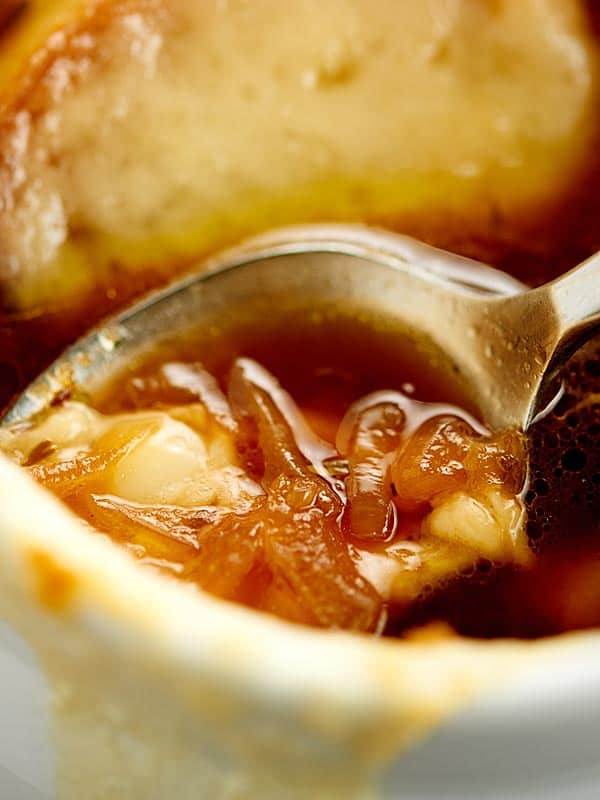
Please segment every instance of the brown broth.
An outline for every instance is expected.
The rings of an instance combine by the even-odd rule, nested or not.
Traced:
[[[533,638],[600,624],[600,369],[596,349],[592,346],[579,352],[564,373],[565,395],[557,408],[530,431],[530,487],[526,498],[529,516],[528,537],[537,559],[532,567],[497,567],[483,560],[475,570],[456,578],[404,610],[394,611],[386,634],[397,636],[416,626],[442,619],[463,635],[488,638],[505,636]],[[434,371],[425,369],[423,359],[398,338],[357,319],[339,317],[314,317],[307,314],[283,321],[273,318],[267,325],[241,324],[173,344],[133,365],[94,402],[100,410],[113,412],[145,405],[149,399],[135,390],[136,377],[150,376],[160,364],[168,360],[199,361],[225,387],[230,366],[237,356],[251,356],[269,369],[289,391],[317,433],[332,443],[340,420],[352,402],[370,392],[384,389],[409,391],[415,399],[464,405],[457,388],[440,381]],[[598,391],[598,403],[590,394]],[[166,403],[178,399],[163,397]]]
[[[238,320],[168,342],[155,352],[129,365],[124,374],[100,390],[93,400],[96,408],[107,413],[135,407],[137,402],[131,383],[132,376],[144,376],[166,361],[201,362],[204,368],[216,377],[222,389],[226,388],[229,371],[234,360],[239,357],[251,357],[272,373],[292,396],[319,435],[331,443],[344,413],[354,401],[372,392],[384,389],[401,391],[416,400],[448,403],[475,412],[458,383],[442,377],[431,363],[427,349],[421,349],[385,324],[334,310],[297,309],[280,316],[274,309],[268,322],[250,315],[246,321]]]

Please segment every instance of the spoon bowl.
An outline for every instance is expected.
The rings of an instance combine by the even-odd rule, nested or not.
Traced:
[[[186,331],[232,319],[249,308],[257,321],[274,308],[285,309],[288,304],[306,309],[342,309],[381,322],[402,333],[443,376],[460,385],[468,399],[491,430],[508,427],[526,428],[548,401],[550,380],[576,346],[600,327],[600,258],[595,257],[556,281],[529,292],[524,285],[496,269],[436,249],[409,238],[362,227],[332,225],[283,229],[251,240],[204,263],[198,272],[143,300],[100,326],[69,349],[22,394],[3,419],[4,423],[22,422],[39,412],[65,392],[91,392],[123,369],[128,362],[175,336],[185,336]]]

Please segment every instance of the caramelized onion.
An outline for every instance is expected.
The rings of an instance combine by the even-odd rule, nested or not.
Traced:
[[[147,519],[131,514],[124,513],[124,504],[119,500],[104,496],[100,502],[98,496],[91,494],[84,498],[78,497],[77,502],[78,511],[85,513],[86,518],[97,531],[107,533],[112,538],[122,543],[139,559],[163,560],[170,566],[185,564],[197,554],[197,542],[193,540],[184,540],[162,528],[149,525]]]
[[[391,476],[396,492],[395,503],[399,510],[406,513],[413,513],[425,507],[436,494],[460,489],[466,483],[467,477],[465,461],[473,442],[472,436],[474,432],[466,422],[454,416],[440,416],[426,421],[404,444],[393,461],[391,467]]]
[[[257,364],[249,359],[238,359],[232,368],[229,385],[229,396],[233,412],[239,424],[238,445],[243,452],[252,453],[258,449],[263,466],[262,479],[266,487],[281,474],[305,478],[313,481],[326,491],[333,485],[323,461],[336,453],[311,432],[303,421],[300,413],[292,399],[281,388],[274,379]]]
[[[192,364],[176,362],[169,362],[161,367],[161,373],[167,385],[182,392],[186,392],[195,399],[203,403],[210,415],[214,419],[226,429],[232,432],[236,430],[236,425],[229,402],[221,390],[216,379],[197,362]]]
[[[247,448],[259,445],[264,465],[263,484],[268,492],[266,506],[261,509],[257,529],[254,514],[249,514],[246,523],[254,536],[261,530],[266,562],[271,577],[261,601],[261,607],[283,616],[302,619],[322,626],[374,630],[381,613],[381,599],[376,591],[359,573],[338,524],[342,506],[341,500],[328,481],[314,471],[313,466],[300,450],[291,427],[269,393],[252,381],[251,374],[244,364],[237,363],[233,368],[230,383],[230,396],[233,409],[240,422],[240,432],[251,440],[245,443]]]
[[[523,484],[524,447],[519,433],[505,432],[492,436],[458,409],[442,404],[422,403],[395,391],[370,394],[350,406],[338,430],[337,450],[313,434],[295,403],[272,375],[250,359],[238,359],[231,369],[227,398],[201,365],[172,362],[130,384],[139,394],[135,401],[164,407],[163,413],[194,430],[208,451],[219,450],[212,468],[248,480],[250,475],[263,485],[227,507],[130,502],[114,494],[116,472],[108,470],[157,427],[143,416],[112,427],[103,422],[102,435],[94,440],[95,452],[56,462],[56,451],[45,439],[35,453],[31,474],[61,496],[98,530],[118,540],[141,562],[178,575],[211,593],[297,622],[321,627],[381,632],[387,612],[383,594],[395,614],[407,599],[412,603],[423,589],[476,562],[483,552],[489,559],[527,564],[528,546],[517,536],[521,510],[518,499],[502,492],[518,492]],[[409,564],[394,547],[405,539],[418,548],[420,562]],[[191,474],[184,466],[181,481],[206,480],[205,472]],[[156,484],[159,497],[164,477],[158,472]],[[377,560],[386,559],[387,578],[382,572]]]
[[[500,485],[511,493],[519,493],[524,483],[525,450],[523,437],[517,431],[507,431],[492,435],[483,436],[473,429],[466,421],[455,416],[446,415],[429,419],[406,441],[391,464],[391,475],[396,492],[394,502],[402,513],[413,513],[436,501],[437,497],[464,489],[476,496],[491,486]]]
[[[200,552],[185,564],[183,575],[196,581],[204,590],[223,598],[256,606],[251,577],[256,573],[263,556],[262,524],[259,511],[255,510],[243,515],[228,514],[217,523],[205,528],[200,537]]]
[[[131,444],[126,444],[119,447],[48,464],[37,464],[30,468],[32,476],[56,494],[63,496],[77,488],[79,484],[111,466],[130,449]]]
[[[135,503],[110,495],[91,494],[91,498],[97,507],[116,516],[120,515],[125,520],[135,523],[157,533],[198,549],[199,545],[198,536],[200,530],[210,524],[222,519],[226,513],[224,509],[212,506],[202,507],[189,507],[166,505]]]
[[[313,616],[318,626],[369,631],[376,630],[382,611],[382,599],[371,584],[360,575],[347,547],[333,518],[314,508],[307,512],[290,515],[281,511],[271,519],[271,523],[265,533],[265,545],[268,562],[275,575],[281,575],[289,586],[289,590],[309,618]],[[275,613],[282,613],[277,606],[271,609]]]
[[[399,448],[406,419],[403,410],[393,403],[386,402],[365,408],[359,412],[349,438],[347,455],[349,464],[349,474],[346,479],[347,501],[345,520],[349,532],[357,538],[367,540],[387,540],[395,533],[396,517],[388,471],[387,456]]]
[[[285,509],[268,499],[265,504],[243,515],[232,514],[203,530],[199,535],[200,553],[185,565],[184,575],[195,580],[206,590],[223,598],[245,603],[291,620],[319,626],[371,631],[376,628],[382,612],[382,602],[377,592],[358,572],[355,564],[332,519],[316,508],[309,512],[296,512],[292,509]]]

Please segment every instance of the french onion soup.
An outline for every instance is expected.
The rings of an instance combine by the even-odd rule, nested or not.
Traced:
[[[445,621],[459,632],[480,636],[537,636],[596,622],[600,600],[593,587],[593,513],[580,501],[569,522],[543,501],[555,491],[563,474],[578,476],[595,449],[585,449],[586,433],[568,439],[574,420],[593,419],[595,395],[564,396],[560,406],[526,436],[514,430],[488,432],[470,411],[460,393],[388,331],[342,313],[279,315],[274,311],[270,320],[232,322],[165,345],[135,363],[88,402],[65,397],[32,424],[2,431],[0,445],[90,525],[90,535],[106,535],[123,546],[143,564],[193,583],[211,593],[303,624],[397,635],[431,621]],[[594,381],[596,360],[573,361],[571,375]],[[587,442],[598,431],[590,422]],[[597,496],[588,490],[590,507]]]
[[[11,1],[0,14],[0,406],[4,407],[87,326],[227,243],[272,225],[321,220],[358,220],[381,225],[500,267],[531,285],[551,279],[599,249],[600,113],[599,11],[593,0],[509,0],[503,3],[305,3],[286,6],[268,1],[196,4],[182,0]],[[2,429],[0,446],[88,522],[91,535],[109,535],[145,564],[219,595],[303,623],[397,635],[439,619],[463,635],[537,637],[600,624],[600,355],[594,342],[572,359],[563,375],[564,392],[558,405],[524,436],[516,431],[487,431],[455,387],[446,386],[400,343],[341,316],[327,319],[275,319],[258,327],[233,325],[142,359],[98,397],[67,397],[27,428]]]

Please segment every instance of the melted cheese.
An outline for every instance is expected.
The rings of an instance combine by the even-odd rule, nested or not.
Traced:
[[[364,550],[360,552],[360,571],[378,590],[386,600],[409,604],[424,593],[460,574],[474,569],[481,558],[499,564],[513,564],[525,566],[531,563],[532,557],[525,529],[525,514],[521,499],[494,486],[477,498],[460,491],[447,496],[425,517],[419,529],[408,539],[396,541],[384,548],[374,551]]]
[[[132,502],[194,506],[217,505],[234,510],[244,505],[262,491],[238,465],[231,437],[218,426],[210,424],[204,406],[198,404],[187,406],[183,415],[195,423],[197,430],[165,411],[145,411],[105,416],[80,403],[72,402],[52,411],[41,423],[30,429],[16,432],[0,429],[0,447],[17,460],[25,462],[33,450],[43,442],[50,442],[57,449],[44,460],[44,464],[54,464],[91,453],[108,452],[131,440],[131,444],[120,457],[102,473],[102,491]]]

